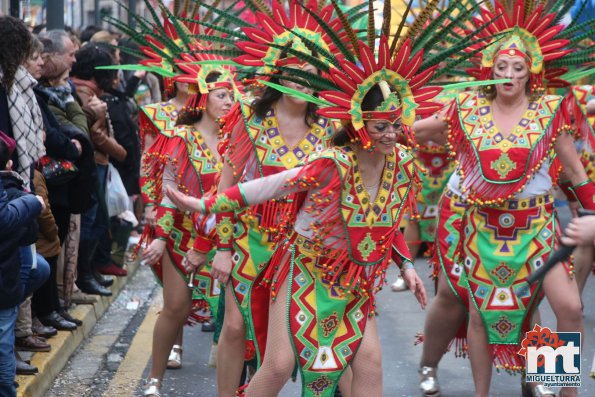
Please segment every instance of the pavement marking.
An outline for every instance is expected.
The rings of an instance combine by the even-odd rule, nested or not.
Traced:
[[[152,338],[154,326],[161,306],[155,305],[155,300],[149,308],[145,318],[138,329],[127,352],[127,353],[105,392],[104,396],[114,396],[133,395],[142,376],[151,355]]]

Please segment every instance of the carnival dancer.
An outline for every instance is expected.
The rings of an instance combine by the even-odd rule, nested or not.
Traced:
[[[455,167],[454,163],[449,158],[449,152],[445,146],[430,141],[419,146],[414,156],[424,171],[420,176],[421,186],[417,196],[417,211],[420,218],[407,217],[403,233],[413,259],[417,258],[419,252],[423,245],[427,256],[434,252],[435,233],[437,226],[438,202]],[[396,281],[391,284],[391,290],[395,292],[406,291],[408,288],[403,278],[398,274]],[[436,100],[446,105],[450,100],[450,96],[439,95]]]
[[[431,78],[444,54],[439,53],[424,62],[421,42],[416,41],[423,21],[419,20],[404,38],[399,39],[403,22],[391,44],[388,39],[390,20],[385,20],[376,60],[374,54],[375,39],[373,13],[369,13],[368,44],[359,41],[351,28],[344,25],[350,50],[345,45],[335,54],[327,53],[330,62],[339,65],[331,69],[325,84],[335,89],[321,91],[319,100],[284,87],[285,93],[316,102],[322,106],[318,114],[343,120],[344,129],[333,137],[334,147],[310,156],[303,166],[274,175],[236,185],[207,200],[196,200],[168,188],[168,194],[179,207],[204,213],[229,211],[289,195],[297,205],[287,211],[288,226],[280,229],[281,240],[263,277],[264,284],[269,286],[272,300],[269,306],[268,334],[263,364],[245,390],[246,396],[276,396],[290,376],[297,360],[301,375],[303,396],[332,396],[344,371],[349,365],[353,370],[352,396],[379,396],[383,394],[381,355],[375,320],[375,295],[384,281],[386,271],[391,259],[400,265],[405,278],[423,308],[426,302],[425,290],[413,267],[407,247],[398,226],[406,207],[414,211],[416,170],[413,158],[405,146],[397,144],[397,136],[406,132],[417,116],[429,115],[440,109],[442,105],[430,101],[441,91],[439,87],[423,87]],[[417,18],[427,18],[431,12]]]
[[[567,101],[575,133],[576,144],[580,159],[590,180],[595,183],[595,137],[594,122],[595,118],[591,117],[587,114],[587,103],[595,90],[594,86],[591,85],[571,86],[567,95]],[[586,284],[589,275],[593,267],[594,259],[594,252],[592,244],[587,244],[577,248],[573,253],[573,260],[575,267],[577,281],[581,295]],[[567,198],[572,211],[573,216],[576,216],[576,208],[580,205],[576,200],[570,189],[572,183],[565,178],[564,171],[560,176],[560,186]]]
[[[175,123],[179,112],[187,101],[188,93],[188,85],[185,83],[175,82],[172,78],[164,77],[165,95],[169,99],[165,102],[145,105],[140,108],[139,117],[139,132],[141,141],[143,156],[143,163],[146,150],[150,148],[159,134],[164,134],[170,138],[175,128]],[[139,182],[141,186],[142,199],[143,197],[145,228],[151,229],[147,233],[153,233],[156,217],[155,195],[152,184],[152,178],[142,173]],[[176,339],[169,356],[167,366],[168,369],[178,369],[182,367],[183,337],[183,328],[182,326]]]
[[[212,265],[212,276],[225,284],[225,314],[217,350],[217,373],[218,395],[222,397],[234,396],[240,381],[245,358],[254,359],[259,367],[264,351],[267,329],[269,291],[264,288],[254,288],[255,281],[262,273],[270,260],[284,213],[294,206],[293,199],[271,200],[240,210],[217,214],[217,250]],[[230,134],[218,191],[223,191],[236,183],[275,174],[295,167],[310,154],[327,148],[338,125],[332,119],[316,115],[316,105],[283,93],[274,88],[266,87],[262,95],[250,104],[243,103],[236,115],[235,124],[230,116],[225,128]],[[241,26],[239,39],[235,44],[238,55],[234,60],[240,64],[258,68],[257,75],[263,75],[272,82],[310,95],[314,92],[299,75],[317,79],[320,71],[315,65],[329,67],[322,55],[311,49],[317,46],[328,52],[334,45],[312,14],[316,13],[318,18],[331,26],[341,26],[333,17],[333,5],[319,10],[317,1],[300,2],[292,0],[287,12],[279,2],[273,2],[271,9],[261,8],[257,14],[258,26]],[[309,53],[309,59],[305,61],[296,57],[294,53]]]
[[[430,307],[425,326],[425,340],[420,372],[422,377],[420,387],[426,396],[440,395],[434,368],[458,329],[465,320],[465,311],[460,303],[469,311],[468,346],[477,396],[488,396],[491,379],[491,362],[509,371],[524,371],[524,361],[518,353],[520,340],[531,324],[531,316],[545,292],[556,316],[559,331],[579,331],[582,327],[579,295],[571,264],[560,264],[549,273],[544,280],[525,291],[525,277],[543,264],[556,244],[557,225],[551,189],[560,162],[573,185],[573,192],[584,207],[593,208],[595,187],[587,178],[578,158],[570,135],[568,113],[562,97],[543,94],[545,77],[549,86],[560,84],[558,66],[580,63],[586,54],[572,54],[571,45],[575,43],[557,22],[562,15],[544,13],[545,4],[516,0],[508,12],[498,1],[492,9],[484,8],[475,21],[475,26],[488,26],[484,33],[503,34],[503,38],[481,51],[481,65],[474,73],[479,79],[508,78],[512,82],[488,86],[485,90],[461,94],[445,113],[417,122],[414,126],[416,139],[421,142],[427,139],[448,141],[452,155],[460,162],[441,201],[435,261],[440,270],[437,295]],[[541,385],[524,385],[525,395],[554,395],[551,391]],[[563,396],[577,396],[575,388],[562,388]]]
[[[151,264],[157,279],[164,288],[164,309],[155,327],[153,346],[153,365],[145,391],[146,395],[158,395],[166,363],[168,368],[180,368],[182,363],[183,316],[191,324],[202,322],[204,331],[214,327],[211,322],[217,315],[219,291],[218,284],[211,276],[209,263],[212,258],[214,233],[208,219],[193,219],[180,213],[163,199],[163,181],[182,183],[183,188],[201,195],[215,189],[221,167],[218,148],[221,117],[230,110],[232,101],[238,100],[240,94],[233,80],[234,76],[222,57],[205,54],[191,56],[201,51],[220,48],[216,42],[207,39],[214,35],[211,29],[203,29],[198,20],[198,7],[186,3],[172,12],[162,2],[157,1],[161,16],[151,12],[151,21],[139,16],[141,31],[137,31],[115,18],[108,18],[109,22],[127,34],[138,43],[145,58],[139,65],[125,65],[130,69],[149,70],[164,77],[166,95],[176,95],[167,103],[144,106],[140,121],[144,148],[149,148],[143,159],[142,197],[148,205],[146,213],[149,224],[145,228],[138,248],[151,242],[144,253],[147,263]],[[171,349],[166,362],[162,360],[165,347]],[[188,304],[192,308],[190,315],[186,309]],[[177,323],[178,331],[172,330]],[[189,289],[183,285],[195,286]]]
[[[161,187],[174,186],[199,197],[214,189],[221,166],[218,150],[220,127],[218,120],[229,112],[235,99],[234,76],[226,68],[179,64],[187,73],[176,78],[183,82],[198,81],[197,93],[189,96],[189,101],[178,117],[172,137],[159,136],[149,151],[145,163],[146,173],[154,180],[156,193],[162,191]],[[143,252],[143,258],[152,268],[163,286],[164,306],[155,324],[153,344],[152,366],[145,395],[158,395],[170,351],[181,328],[187,320],[192,308],[192,290],[187,288],[189,271],[203,266],[207,260],[207,254],[213,245],[206,232],[201,235],[195,234],[193,219],[174,206],[165,196],[157,199],[158,204],[154,239]],[[201,61],[190,56],[183,56],[183,60],[188,63]]]

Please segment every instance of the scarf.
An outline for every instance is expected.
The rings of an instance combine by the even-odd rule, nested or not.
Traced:
[[[48,96],[48,102],[64,111],[66,110],[67,103],[74,101],[72,94],[71,86],[55,86],[57,87],[39,85],[37,88],[41,91]]]
[[[36,163],[46,152],[43,140],[43,131],[44,127],[42,114],[33,91],[33,86],[38,83],[27,71],[23,66],[20,66],[15,75],[15,81],[8,95],[8,104],[14,140],[16,141],[17,147],[18,164],[15,164],[15,170],[23,179],[27,187],[31,188],[30,174],[32,165]]]

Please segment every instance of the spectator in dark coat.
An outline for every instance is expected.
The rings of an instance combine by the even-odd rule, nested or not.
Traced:
[[[43,207],[43,200],[31,194],[9,201],[4,186],[0,179],[0,396],[16,397],[14,382],[16,371],[16,362],[14,350],[14,344],[15,340],[14,331],[18,307],[24,296],[31,293],[35,289],[47,278],[49,274],[36,280],[30,280],[30,268],[21,266],[18,247],[23,245],[23,238],[27,232],[27,225],[39,215]],[[9,140],[5,134],[0,133],[0,144],[3,148],[14,149],[14,141]],[[0,19],[0,26],[4,22]]]

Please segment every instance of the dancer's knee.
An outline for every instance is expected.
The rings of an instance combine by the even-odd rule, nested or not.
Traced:
[[[233,312],[233,315],[227,316],[227,312],[224,319],[224,323],[222,332],[224,333],[226,338],[229,338],[235,340],[245,340],[246,329],[243,317],[239,312]]]

